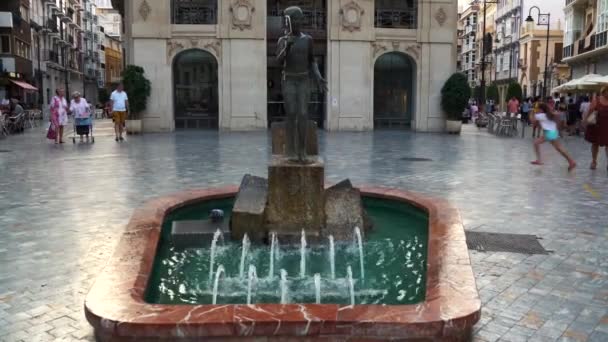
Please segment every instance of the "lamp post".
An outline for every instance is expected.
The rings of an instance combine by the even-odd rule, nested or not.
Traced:
[[[487,50],[492,50],[487,48],[486,44],[487,44],[489,39],[486,39],[486,30],[487,8],[487,4],[496,4],[499,2],[497,1],[483,0],[483,26],[482,45],[482,49],[481,53],[482,57],[481,64],[481,92],[480,90],[481,103],[485,112],[486,94],[486,82],[485,77]],[[492,41],[490,37],[489,41],[490,45],[491,45]]]
[[[550,13],[541,13],[539,6],[532,6],[529,11],[529,15],[526,20],[528,31],[533,31],[535,21],[532,16],[532,12],[535,8],[538,12],[537,25],[542,26],[547,26],[546,45],[545,64],[543,86],[542,95],[544,99],[547,95],[547,76],[548,62],[549,48],[550,26]]]

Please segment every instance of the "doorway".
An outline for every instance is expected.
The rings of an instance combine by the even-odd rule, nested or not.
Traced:
[[[409,129],[411,125],[414,108],[415,95],[414,90],[415,81],[414,77],[415,67],[414,61],[406,55],[398,52],[390,52],[379,57],[376,62],[374,68],[374,129],[384,128]]]
[[[218,119],[219,115],[218,76],[218,64],[216,58],[210,53],[206,51],[198,49],[190,49],[180,53],[175,57],[173,65],[174,101],[174,107],[175,125],[176,129],[217,129],[219,124]]]

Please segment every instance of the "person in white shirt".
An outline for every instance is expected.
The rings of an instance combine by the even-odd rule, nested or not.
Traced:
[[[543,164],[541,156],[540,145],[547,141],[551,143],[556,150],[567,160],[569,164],[568,171],[572,171],[576,167],[576,163],[561,144],[559,141],[558,121],[558,117],[556,113],[555,114],[546,103],[539,103],[537,112],[532,117],[532,123],[537,122],[544,131],[544,135],[534,140],[534,147],[537,158],[536,160],[530,163],[534,165],[541,165]]]
[[[128,110],[128,98],[127,94],[124,90],[124,87],[122,83],[120,83],[115,91],[113,91],[110,98],[112,111],[113,119],[115,126],[116,141],[123,141],[124,139],[122,136]]]

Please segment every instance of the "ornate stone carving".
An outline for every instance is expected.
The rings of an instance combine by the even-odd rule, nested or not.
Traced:
[[[442,26],[443,26],[447,19],[447,15],[445,11],[442,7],[439,7],[439,8],[435,14],[435,18],[441,27]]]
[[[411,43],[404,41],[381,41],[379,42],[374,42],[371,44],[373,49],[373,54],[374,58],[379,56],[386,52],[392,51],[405,53],[414,59],[419,61],[421,49],[421,45],[417,43]]]
[[[354,1],[350,1],[350,2],[344,5],[339,11],[341,19],[341,24],[343,29],[350,32],[357,31],[361,29],[361,25],[362,17],[364,13],[364,9],[360,5]]]
[[[234,28],[238,28],[242,31],[246,29],[252,29],[252,24],[253,14],[255,11],[255,7],[251,4],[249,0],[236,0],[230,7],[230,11],[232,15],[232,24]]]
[[[146,0],[144,0],[139,7],[139,13],[144,21],[146,21],[151,11],[151,7],[150,6]]]
[[[387,51],[387,47],[377,42],[373,42],[372,45],[374,58],[380,55],[382,53],[386,51]]]
[[[407,46],[405,49],[406,52],[408,52],[416,58],[414,59],[418,60],[420,57],[421,45],[419,44],[414,44]]]
[[[221,57],[221,44],[220,40],[216,39],[195,39],[197,38],[183,39],[175,38],[167,41],[167,62],[170,63],[175,55],[184,50],[194,48],[203,49],[207,50],[215,56],[219,61]]]

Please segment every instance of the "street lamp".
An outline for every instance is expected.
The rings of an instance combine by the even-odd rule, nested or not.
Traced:
[[[550,26],[550,13],[541,13],[540,7],[534,6],[529,9],[529,15],[526,20],[528,32],[534,30],[534,25],[535,21],[532,16],[532,12],[535,8],[538,12],[537,25],[542,26],[547,26],[546,44],[545,65],[543,85],[543,97],[546,98],[547,94],[547,76],[548,62],[549,48]]]

